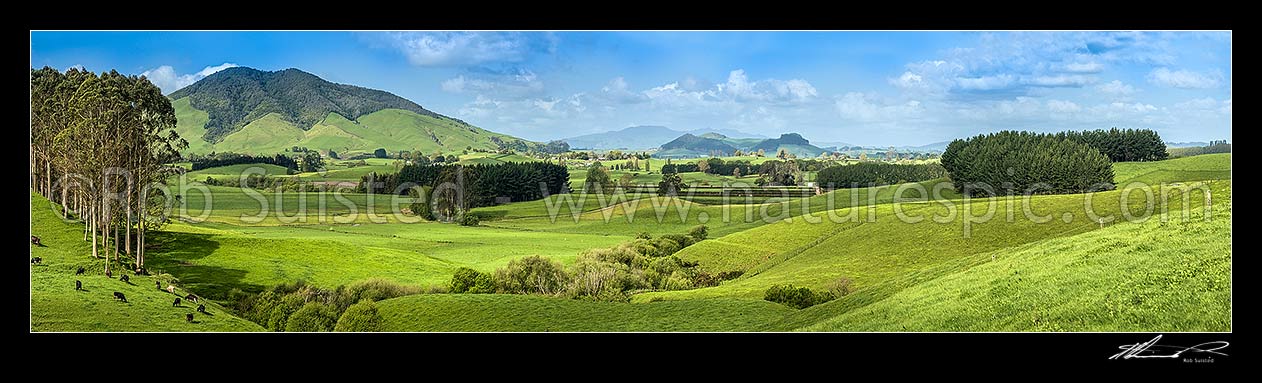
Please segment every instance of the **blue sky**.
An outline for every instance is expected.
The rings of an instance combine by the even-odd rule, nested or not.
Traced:
[[[879,145],[920,145],[1004,129],[1051,131],[1123,127],[1154,128],[1168,141],[1202,141],[1231,138],[1231,32],[31,32],[31,66],[73,67],[146,75],[168,93],[223,68],[240,65],[266,70],[298,68],[332,81],[391,91],[430,109],[488,129],[535,140],[555,139],[640,125],[662,125],[677,129],[728,128],[770,136],[797,131],[813,141]]]

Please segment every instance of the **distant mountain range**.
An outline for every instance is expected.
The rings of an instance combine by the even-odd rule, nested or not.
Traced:
[[[226,152],[261,154],[279,153],[296,145],[316,150],[355,151],[369,152],[382,147],[389,151],[458,152],[470,147],[491,150],[506,148],[521,150],[540,148],[542,144],[482,129],[460,120],[432,112],[411,101],[388,92],[326,81],[312,74],[294,68],[270,72],[244,67],[236,67],[220,71],[171,94],[177,118],[177,133],[189,143],[189,153]]]
[[[654,154],[654,157],[665,158],[685,158],[707,156],[712,154],[725,155],[732,155],[737,149],[746,152],[755,152],[762,150],[766,156],[774,156],[781,148],[798,157],[815,157],[827,151],[814,145],[797,133],[786,133],[775,139],[737,138],[732,138],[716,133],[708,133],[700,136],[685,134],[661,146],[662,150]]]
[[[1167,147],[1177,148],[1192,147],[1200,147],[1207,146],[1210,144],[1207,142],[1165,142]]]
[[[680,131],[661,126],[634,126],[615,131],[585,135],[563,139],[574,149],[583,149],[606,150],[618,149],[625,150],[646,150],[660,147],[664,144],[686,134],[701,136],[707,133],[717,133],[726,137],[741,138],[754,138],[759,139],[767,137],[728,129],[702,129],[687,131]]]

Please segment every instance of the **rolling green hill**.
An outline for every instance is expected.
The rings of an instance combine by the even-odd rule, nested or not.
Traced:
[[[573,300],[536,296],[489,294],[423,294],[385,300],[377,304],[384,321],[386,331],[507,331],[511,332],[584,331],[757,331],[794,310],[785,306],[760,300],[720,299],[697,300],[684,302],[659,302],[635,304]]]
[[[91,258],[91,243],[83,241],[82,223],[64,222],[50,202],[37,194],[31,193],[31,232],[40,237],[43,246],[31,246],[31,257],[42,257],[42,264],[31,266],[31,330],[36,332],[49,331],[263,331],[262,327],[237,317],[213,302],[205,302],[210,316],[195,312],[196,305],[185,303],[179,307],[173,307],[174,295],[155,288],[154,279],[158,276],[130,276],[130,283],[121,282],[117,276],[110,278],[103,275],[103,262]],[[116,301],[112,295],[115,291],[124,293],[129,303]],[[195,313],[194,323],[185,322],[186,313]],[[78,266],[87,269],[86,275],[75,276]],[[82,281],[84,290],[74,290],[76,280]]]
[[[1168,160],[1145,162],[1120,162],[1112,164],[1115,174],[1114,179],[1119,188],[1133,182],[1141,182],[1151,184],[1221,179],[1229,179],[1231,174],[1231,153],[1219,153],[1177,158]]]
[[[1069,237],[1056,238],[969,257],[882,283],[874,288],[794,314],[776,327],[812,331],[1155,331],[1231,331],[1231,215],[1230,189],[1226,181],[1216,181],[1214,188],[1223,199],[1214,199],[1212,220],[1205,220],[1202,209],[1194,209],[1189,221],[1177,218],[1165,223],[1156,218],[1141,222],[1126,222]]]
[[[488,131],[425,109],[412,102],[387,92],[328,82],[311,74],[295,69],[273,72],[238,67],[220,71],[170,95],[177,114],[177,132],[190,143],[188,152],[203,154],[213,151],[258,154],[277,153],[294,146],[323,150],[370,152],[380,147],[389,151],[458,152],[470,147],[491,150],[506,148],[523,151],[541,148],[540,144]]]

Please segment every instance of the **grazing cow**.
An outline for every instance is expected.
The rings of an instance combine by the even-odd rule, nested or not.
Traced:
[[[158,290],[162,290],[162,287],[160,281],[155,281],[155,285]]]
[[[197,308],[197,311],[201,313],[205,313],[205,308],[204,304],[199,304]]]
[[[124,274],[120,276],[120,280],[123,282],[125,282],[130,283],[129,278],[129,276]]]
[[[82,285],[81,281],[77,280],[76,279],[75,287],[76,285],[75,290],[77,291],[82,290]]]
[[[35,257],[31,259],[31,263],[34,264],[41,264],[42,262],[42,258],[40,257]]]
[[[175,287],[172,285],[168,285],[166,289],[168,292],[174,294],[175,292]]]
[[[178,296],[177,298],[175,298],[173,303],[173,307],[177,307],[180,306],[181,302],[181,300]]]
[[[80,275],[84,274],[86,270],[82,267],[79,267],[76,272],[76,275]]]
[[[192,302],[196,302],[198,301],[198,297],[193,294],[190,294],[185,297],[185,300]]]
[[[192,313],[187,313],[186,316],[186,321],[191,323],[192,321],[193,323],[194,314]]]
[[[123,293],[115,291],[113,294],[115,298],[125,303],[127,303],[126,297],[125,297]]]
[[[31,238],[31,243],[38,246],[42,246],[41,242],[39,237],[32,235]]]

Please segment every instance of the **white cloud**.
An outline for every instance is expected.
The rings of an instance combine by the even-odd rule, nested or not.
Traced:
[[[1081,110],[1081,107],[1075,103],[1070,101],[1058,100],[1049,100],[1046,104],[1049,111],[1057,113],[1072,113]]]
[[[1003,75],[978,77],[974,78],[968,78],[962,77],[955,79],[957,85],[960,89],[969,90],[991,90],[1007,88],[1014,83],[1014,76],[1005,74]]]
[[[542,100],[534,100],[533,103],[534,106],[542,110],[550,112],[553,111],[553,107],[561,100],[558,99],[548,101]]]
[[[1065,75],[1064,74],[1051,76],[1036,76],[1024,82],[1030,85],[1044,87],[1080,87],[1096,82],[1093,77],[1081,75]]]
[[[390,44],[406,56],[411,64],[428,67],[451,66],[464,66],[495,62],[522,62],[532,51],[555,51],[557,41],[556,37],[550,34],[537,35],[533,34],[498,32],[400,32],[387,34]],[[534,38],[541,35],[542,39]]]
[[[610,80],[606,85],[602,87],[600,93],[601,97],[620,103],[629,104],[647,101],[645,95],[631,91],[629,85],[623,77],[617,77]]]
[[[918,100],[912,100],[902,103],[896,103],[890,100],[886,100],[874,95],[855,92],[850,92],[834,100],[834,106],[842,118],[862,122],[884,122],[915,118],[923,111],[923,106]]]
[[[1203,73],[1186,70],[1173,70],[1164,67],[1153,70],[1148,76],[1148,81],[1155,84],[1163,86],[1187,89],[1202,89],[1217,88],[1222,80],[1222,75],[1220,71],[1216,70],[1207,73]]]
[[[1176,108],[1185,109],[1212,109],[1218,107],[1218,103],[1213,97],[1207,97],[1205,98],[1195,99],[1174,104]]]
[[[774,79],[770,79],[759,81],[750,81],[744,70],[738,69],[730,72],[726,82],[717,85],[714,94],[736,101],[791,102],[805,102],[817,96],[817,90],[807,81],[800,79],[794,79],[786,81]]]
[[[545,85],[536,74],[528,70],[518,70],[517,72],[507,75],[488,76],[484,78],[473,78],[462,75],[445,80],[440,84],[441,90],[451,93],[472,93],[482,95],[490,95],[494,97],[527,98],[542,94],[545,89]]]
[[[777,90],[778,94],[790,96],[794,101],[805,101],[817,96],[817,90],[807,81],[799,79],[795,79],[784,82],[777,82],[773,83]]]
[[[183,75],[177,74],[173,67],[165,65],[142,72],[141,75],[147,78],[152,83],[160,88],[165,95],[192,84],[208,76],[224,69],[239,66],[231,62],[215,66],[208,66],[196,73]]]
[[[1087,62],[1075,62],[1064,64],[1061,69],[1066,72],[1079,73],[1098,73],[1104,70],[1104,65],[1094,61]]]
[[[441,83],[441,89],[444,91],[454,93],[462,93],[465,89],[465,85],[466,81],[465,77],[462,75],[457,77],[446,80]]]
[[[76,64],[66,68],[63,72],[68,71],[72,69],[76,69],[80,71],[86,71],[86,69],[84,65],[80,64]]]
[[[1103,84],[1097,87],[1100,92],[1111,95],[1121,97],[1129,96],[1135,93],[1137,90],[1130,85],[1125,84],[1118,80],[1113,80],[1113,81]]]

